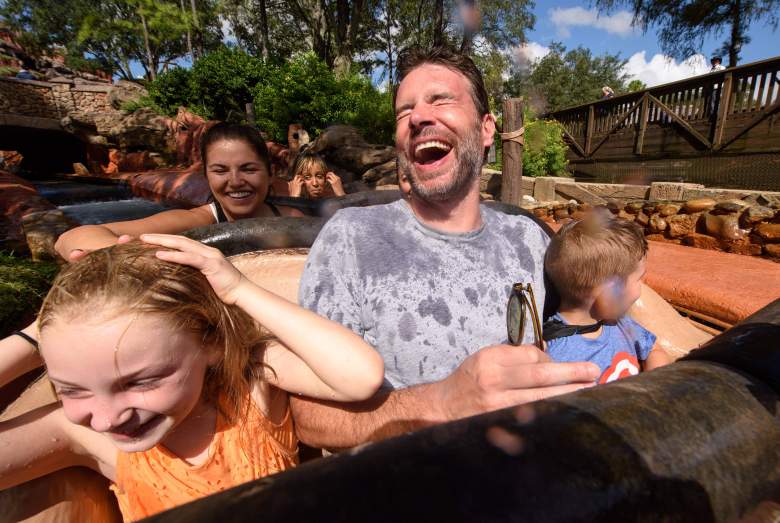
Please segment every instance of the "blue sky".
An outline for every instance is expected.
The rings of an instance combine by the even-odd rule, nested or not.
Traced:
[[[586,2],[561,3],[548,0],[537,0],[534,12],[537,18],[534,30],[528,33],[529,43],[523,54],[532,59],[542,55],[551,42],[558,41],[570,49],[580,45],[591,49],[597,56],[606,52],[619,53],[622,58],[629,60],[627,71],[630,76],[637,77],[652,85],[700,73],[702,68],[708,69],[707,63],[714,50],[720,47],[725,36],[707,38],[701,51],[707,59],[699,57],[682,64],[676,61],[670,61],[663,56],[658,44],[655,29],[651,27],[646,34],[630,26],[631,14],[625,10],[618,10],[607,15],[598,16],[596,11]],[[777,44],[780,34],[763,22],[756,22],[750,29],[751,42],[742,49],[741,64],[769,58],[778,54]]]

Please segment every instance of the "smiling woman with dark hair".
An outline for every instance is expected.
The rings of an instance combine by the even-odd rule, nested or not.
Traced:
[[[55,249],[66,260],[74,262],[88,252],[115,244],[123,237],[136,237],[144,233],[180,233],[196,227],[248,218],[272,216],[303,216],[299,210],[289,207],[276,206],[267,201],[271,179],[270,160],[266,145],[258,130],[246,125],[219,123],[209,129],[204,135],[201,142],[201,151],[203,166],[213,198],[211,203],[188,210],[180,209],[165,211],[143,219],[97,225],[84,225],[63,233],[56,242]]]

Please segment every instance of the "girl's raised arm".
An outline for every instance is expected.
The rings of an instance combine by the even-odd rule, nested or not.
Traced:
[[[43,362],[34,344],[26,338],[17,334],[13,334],[1,340],[0,341],[0,387],[4,386],[20,376],[34,369],[42,366]],[[34,322],[20,331],[22,333],[37,343],[37,332],[36,323]]]
[[[382,357],[359,336],[342,325],[320,316],[258,286],[249,280],[227,261],[220,251],[184,237],[166,235],[146,234],[140,237],[145,242],[172,248],[179,251],[158,251],[157,256],[163,260],[190,265],[200,270],[207,278],[217,294],[225,303],[239,306],[277,337],[281,344],[271,344],[267,350],[265,362],[272,370],[266,374],[270,383],[288,391],[313,397],[341,401],[359,401],[371,397],[383,383],[384,367]]]
[[[92,440],[102,436],[96,433],[89,435],[87,429],[71,424],[66,418],[59,403],[52,403],[0,423],[0,490],[6,489],[70,466],[86,466],[112,479],[113,471],[111,464],[104,464],[83,445],[91,446]],[[111,443],[104,439],[103,446]],[[78,441],[83,438],[84,442]]]

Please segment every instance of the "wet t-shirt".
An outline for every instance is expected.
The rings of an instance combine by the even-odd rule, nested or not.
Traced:
[[[311,249],[300,284],[299,302],[305,307],[346,326],[361,336],[381,354],[385,361],[386,385],[401,388],[442,379],[452,373],[466,357],[486,346],[507,342],[506,304],[514,282],[532,282],[539,312],[544,303],[543,258],[549,240],[545,232],[528,217],[507,215],[481,206],[483,225],[477,230],[462,234],[443,233],[420,223],[404,199],[389,204],[362,208],[342,209],[325,225]],[[524,334],[526,342],[532,342],[533,334],[530,326]]]
[[[599,383],[607,383],[622,378],[638,374],[640,370],[640,362],[647,359],[656,340],[656,336],[627,316],[620,319],[613,325],[603,325],[601,334],[595,340],[580,335],[576,335],[559,338],[547,342],[547,353],[555,362],[591,362],[599,366],[601,372]],[[567,323],[558,313],[552,317]]]

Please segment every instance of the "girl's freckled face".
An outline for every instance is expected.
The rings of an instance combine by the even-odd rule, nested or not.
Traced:
[[[123,313],[85,320],[80,318],[56,318],[41,331],[40,349],[50,377],[61,400],[65,414],[70,421],[106,435],[121,451],[134,452],[147,450],[160,443],[195,410],[202,398],[204,381],[209,359],[198,337],[192,332],[174,329],[165,318],[156,315]]]

